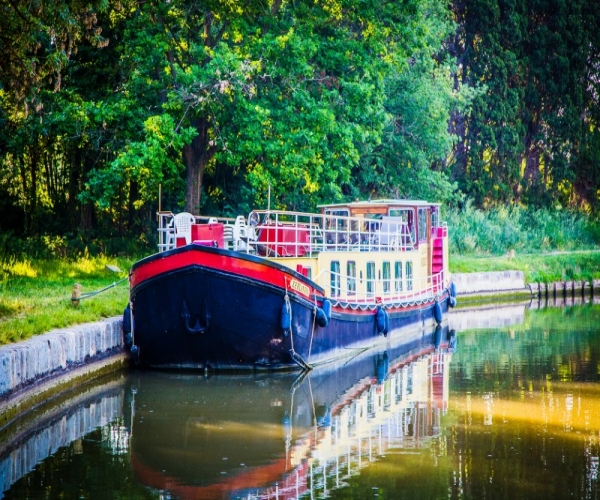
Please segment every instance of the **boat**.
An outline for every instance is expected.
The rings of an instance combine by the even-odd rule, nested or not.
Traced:
[[[340,361],[317,367],[309,372],[210,374],[152,371],[131,379],[130,404],[124,407],[124,425],[129,429],[130,463],[136,479],[165,497],[216,499],[226,498],[275,500],[306,498],[329,498],[332,490],[347,487],[350,480],[371,464],[395,453],[414,453],[429,447],[441,435],[442,419],[448,410],[450,362],[456,347],[456,333],[438,325],[435,331],[417,336],[407,343],[367,352],[346,362]]]
[[[352,356],[390,341],[398,341],[415,329],[430,329],[443,322],[449,307],[456,303],[456,294],[448,269],[448,228],[440,219],[440,204],[417,200],[393,200],[381,199],[320,206],[316,213],[275,210],[256,210],[232,219],[196,216],[188,213],[158,212],[158,252],[133,264],[129,273],[130,297],[123,319],[125,338],[136,364],[161,369],[236,370],[309,370],[316,366]]]

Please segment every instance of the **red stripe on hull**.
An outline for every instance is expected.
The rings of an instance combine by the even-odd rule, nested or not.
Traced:
[[[175,252],[152,258],[146,262],[140,261],[132,270],[130,277],[131,291],[144,282],[160,275],[194,266],[200,266],[204,268],[226,273],[243,278],[272,285],[299,296],[308,299],[314,295],[323,297],[323,293],[302,277],[290,269],[275,265],[269,261],[261,261],[257,258],[245,258],[237,254],[230,254],[224,251],[204,250],[208,247],[191,246],[182,251]],[[309,296],[294,292],[289,286],[292,279],[299,281],[308,286],[310,290]]]

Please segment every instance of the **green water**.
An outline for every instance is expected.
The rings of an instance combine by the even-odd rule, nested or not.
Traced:
[[[511,498],[598,498],[598,473],[600,450],[600,306],[582,305],[533,309],[517,306],[507,315],[506,309],[463,313],[469,319],[480,317],[487,328],[455,330],[456,345],[445,330],[438,347],[431,332],[406,347],[389,345],[385,350],[358,358],[344,366],[314,371],[304,377],[259,375],[219,376],[146,372],[127,373],[80,390],[65,401],[38,409],[36,418],[5,431],[0,449],[0,477],[4,498],[385,498]]]

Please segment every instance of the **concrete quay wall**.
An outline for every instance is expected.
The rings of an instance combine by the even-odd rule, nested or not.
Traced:
[[[117,369],[128,360],[123,346],[122,317],[114,317],[102,321],[55,330],[18,343],[0,346],[0,428],[15,417],[20,412],[29,409],[52,395],[100,372]]]
[[[457,295],[477,294],[481,293],[485,294],[512,291],[523,291],[526,287],[524,273],[521,271],[511,271],[488,272],[468,273],[453,273],[451,278],[456,287]]]

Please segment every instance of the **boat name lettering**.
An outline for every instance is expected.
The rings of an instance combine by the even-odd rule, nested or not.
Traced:
[[[310,296],[310,289],[307,285],[303,284],[298,281],[294,279],[292,279],[290,283],[290,288],[306,296]]]

